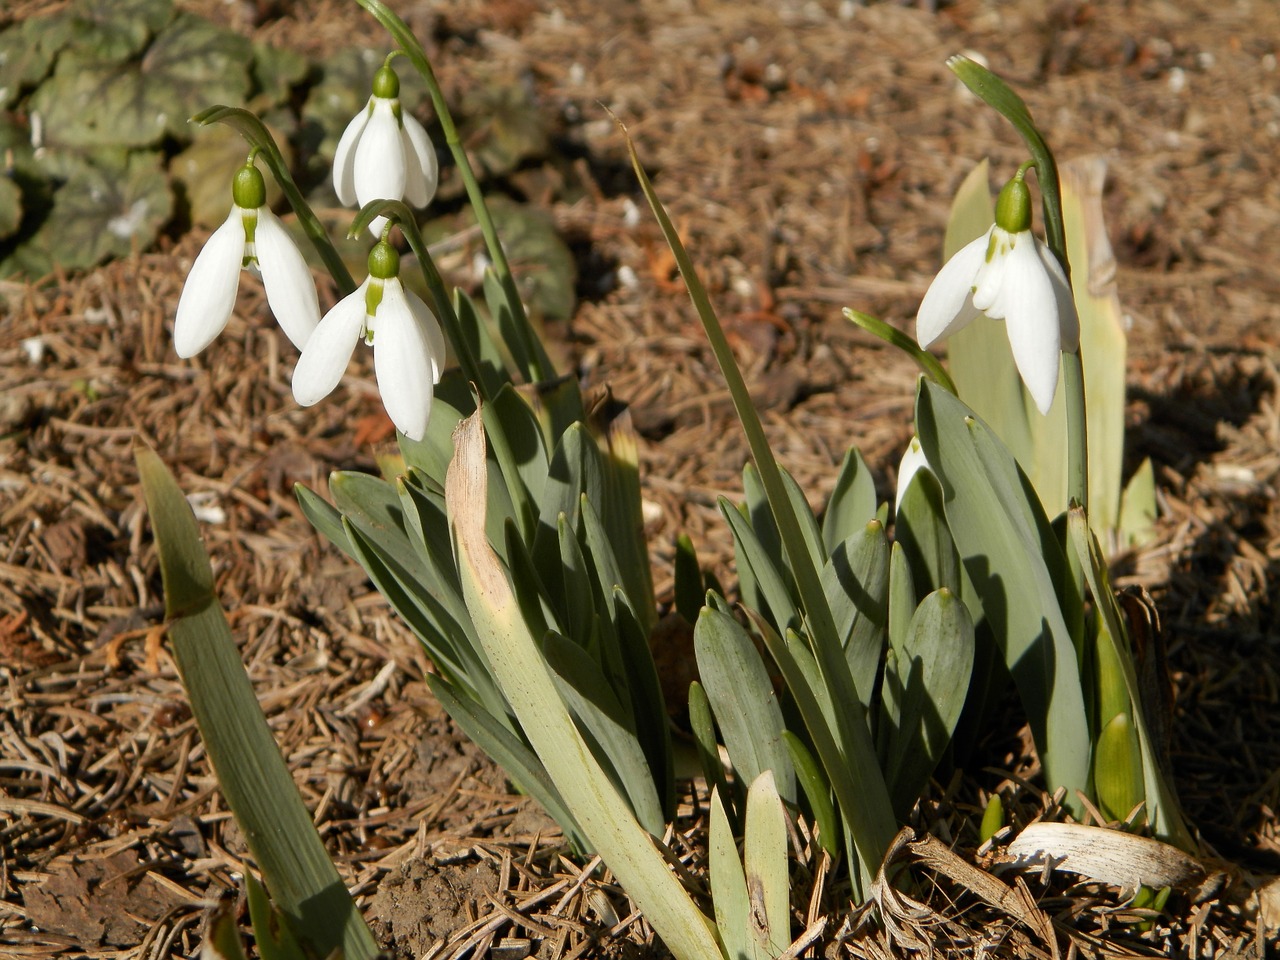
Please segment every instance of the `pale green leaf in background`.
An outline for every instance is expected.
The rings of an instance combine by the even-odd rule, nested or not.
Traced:
[[[1106,161],[1100,156],[1076,158],[1061,166],[1062,205],[1074,296],[1079,317],[1085,389],[1088,400],[1086,412],[1089,460],[1090,520],[1095,530],[1112,531],[1120,525],[1121,485],[1124,450],[1127,342],[1122,311],[1115,283],[1116,264],[1104,221],[1102,197],[1106,174]]]
[[[73,154],[63,154],[59,159],[67,179],[54,195],[52,211],[36,234],[22,244],[0,266],[0,276],[19,272],[31,276],[45,275],[57,264],[65,269],[90,268],[110,256],[121,257],[150,247],[162,225],[172,216],[173,200],[157,154],[142,152],[126,153],[121,150],[104,150],[85,159]]]
[[[251,48],[246,39],[196,16],[182,13],[158,34],[141,60],[121,64],[78,49],[60,56],[54,74],[33,93],[30,107],[44,116],[47,142],[52,146],[79,148],[111,145],[148,146],[167,136],[187,138],[187,119],[212,102],[241,103],[248,92]]]

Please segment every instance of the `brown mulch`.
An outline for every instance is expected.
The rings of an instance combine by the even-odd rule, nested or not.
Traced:
[[[1280,419],[1276,402],[1280,277],[1280,7],[1199,0],[1167,4],[960,0],[935,12],[894,3],[503,0],[401,4],[433,51],[451,95],[482,74],[532,86],[563,150],[506,183],[547,205],[580,256],[582,301],[571,323],[548,331],[557,352],[630,405],[639,430],[656,586],[668,602],[674,535],[688,530],[706,563],[731,584],[730,547],[715,498],[738,495],[746,449],[709,350],[626,168],[621,142],[598,102],[625,119],[708,284],[759,401],[776,452],[820,507],[845,447],[858,444],[887,496],[910,427],[913,368],[839,318],[846,304],[907,327],[939,257],[947,200],[975,161],[989,155],[998,177],[1022,159],[1012,134],[959,88],[942,63],[954,51],[977,50],[1021,89],[1061,157],[1102,152],[1110,164],[1106,206],[1130,331],[1131,460],[1156,462],[1162,513],[1156,540],[1117,569],[1155,594],[1164,621],[1178,706],[1172,757],[1186,813],[1235,880],[1280,874],[1280,637],[1273,598],[1280,554]],[[606,874],[565,858],[557,830],[457,733],[426,690],[427,658],[357,569],[313,535],[291,495],[295,482],[320,490],[333,468],[374,470],[389,433],[363,356],[331,399],[304,412],[288,392],[295,351],[268,321],[260,287],[247,278],[230,329],[196,361],[177,361],[167,338],[183,276],[202,238],[189,236],[89,273],[0,291],[0,957],[194,957],[205,907],[235,890],[246,850],[217,792],[163,640],[158,577],[129,448],[138,435],[160,450],[200,513],[219,586],[263,706],[343,875],[400,956],[462,956],[659,956],[650,932]],[[1263,934],[1237,893],[1188,899],[1144,935],[1112,892],[1027,884],[1029,894],[1080,950],[1153,955],[1257,952]],[[1021,823],[1043,811],[1043,797],[1020,785],[1026,752],[1011,733],[982,746],[986,767],[934,791],[919,822],[972,853],[974,813],[993,791],[1008,794]],[[273,4],[184,3],[315,57],[380,37],[352,5],[331,0]],[[943,952],[973,951],[962,930],[987,929],[991,948],[1049,957],[1050,947],[940,875],[924,872],[912,895],[939,907],[954,896],[963,928],[933,928]],[[814,859],[799,865],[798,931],[841,906]],[[822,935],[833,955],[909,952],[910,942],[851,938],[859,918],[836,913]],[[672,851],[698,864],[698,797],[691,796]]]

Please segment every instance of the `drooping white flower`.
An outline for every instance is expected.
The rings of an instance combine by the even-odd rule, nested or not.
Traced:
[[[353,118],[345,129],[336,148],[333,167],[333,182],[339,201],[348,206],[361,206],[378,199],[403,199],[413,206],[425,207],[434,196],[438,185],[438,163],[434,149],[423,126],[400,106],[398,77],[389,64],[384,64],[375,74],[372,94],[365,108]],[[386,219],[379,217],[370,222],[370,230],[379,236]]]
[[[1004,321],[1018,372],[1042,414],[1048,412],[1056,390],[1062,351],[1074,352],[1079,347],[1079,323],[1068,278],[1053,253],[1031,231],[1031,197],[1020,172],[1001,190],[996,209],[996,222],[984,235],[965,246],[944,265],[927,291],[917,314],[917,340],[923,348],[958,331],[981,314]]]
[[[255,269],[261,274],[269,307],[289,339],[301,350],[321,319],[315,284],[305,260],[278,217],[265,205],[265,181],[251,160],[239,169],[232,183],[233,206],[227,219],[210,237],[192,265],[179,299],[174,328],[174,346],[179,357],[190,358],[204,349],[223,331],[234,309],[241,269]]]
[[[358,341],[363,338],[374,349],[374,364],[380,395],[389,417],[402,434],[417,441],[424,437],[430,414],[434,386],[439,380],[446,350],[442,329],[428,306],[398,280],[399,255],[388,243],[380,241],[369,254],[369,275],[357,290],[340,301],[324,316],[305,347],[294,372],[292,386],[297,403],[309,407],[328,395],[339,383]]]

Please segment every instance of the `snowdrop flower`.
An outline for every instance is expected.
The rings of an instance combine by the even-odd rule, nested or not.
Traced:
[[[380,394],[389,417],[402,434],[419,441],[425,434],[433,397],[433,386],[438,382],[445,357],[445,342],[440,326],[429,308],[417,295],[403,287],[398,278],[399,255],[386,241],[379,241],[369,255],[369,276],[357,290],[340,301],[326,314],[304,348],[293,375],[292,386],[296,402],[309,407],[328,395],[338,385],[359,339],[373,346],[375,370]]]
[[[265,182],[251,157],[236,173],[232,187],[233,206],[227,219],[210,237],[191,267],[181,294],[175,319],[174,344],[178,357],[191,358],[210,344],[224,329],[234,309],[241,269],[255,268],[261,274],[269,306],[289,339],[301,350],[321,318],[315,285],[305,260],[277,216],[265,204]]]
[[[1048,412],[1056,390],[1062,351],[1076,352],[1079,345],[1079,323],[1069,282],[1060,264],[1046,245],[1031,233],[1031,196],[1022,178],[1030,164],[1025,164],[1000,193],[996,207],[996,222],[985,235],[963,247],[945,264],[926,292],[917,316],[917,340],[923,348],[958,331],[980,314],[1006,322],[1007,332],[1018,372],[1042,414]]]
[[[413,206],[424,207],[434,198],[438,183],[438,164],[435,151],[421,123],[402,109],[398,98],[400,85],[398,77],[388,61],[375,73],[372,94],[365,109],[352,119],[344,131],[336,148],[333,169],[333,182],[339,201],[345,205],[362,207],[371,201],[383,199],[405,200]],[[379,216],[369,226],[375,236],[380,234],[387,220]]]

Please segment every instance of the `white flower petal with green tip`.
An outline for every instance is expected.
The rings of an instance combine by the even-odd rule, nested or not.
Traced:
[[[310,406],[327,396],[339,383],[349,363],[352,353],[364,330],[366,319],[366,291],[370,282],[367,278],[356,291],[340,300],[322,319],[308,340],[294,371],[292,385],[295,400],[302,406]]]
[[[370,117],[373,97],[347,125],[336,147],[333,164],[333,183],[339,202],[346,206],[356,205],[357,199],[354,164],[356,148]]]
[[[408,112],[402,113],[406,172],[405,201],[417,207],[426,207],[434,197],[438,186],[438,162],[435,150],[422,124]]]
[[[321,319],[315,283],[304,258],[278,217],[264,206],[258,210],[258,221],[255,233],[255,249],[269,306],[278,323],[295,346],[302,350]]]
[[[1079,349],[1079,322],[1067,276],[1051,251],[1028,230],[1013,233],[994,225],[985,236],[968,244],[945,265],[927,291],[917,316],[917,338],[923,348],[958,331],[980,313],[1004,322],[1018,372],[1041,413],[1048,413],[1057,387],[1062,349]]]
[[[430,414],[437,366],[433,353],[429,325],[422,323],[411,308],[402,286],[397,279],[388,279],[375,319],[374,360],[380,395],[388,415],[397,428],[410,439],[421,440],[425,434]]]
[[[918,311],[917,320],[917,341],[925,348],[961,329],[980,314],[972,302],[972,289],[975,276],[984,263],[989,232],[969,243],[948,260],[929,287]]]
[[[234,205],[227,219],[210,237],[194,261],[181,293],[175,319],[174,344],[178,356],[184,358],[195,356],[213,341],[225,328],[234,308],[245,249],[244,210]]]

